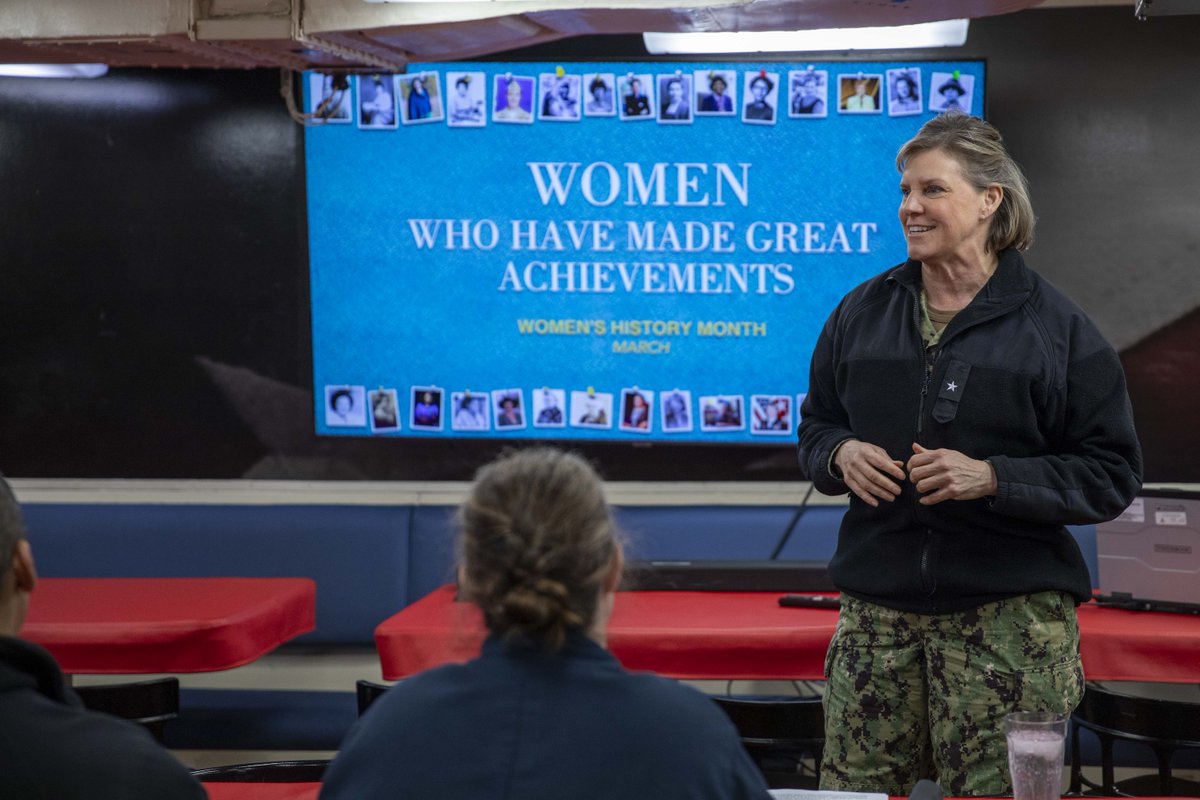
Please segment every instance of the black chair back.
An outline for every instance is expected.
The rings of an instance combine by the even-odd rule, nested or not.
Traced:
[[[757,765],[771,788],[792,788],[815,789],[819,787],[819,771],[825,738],[823,710],[820,697],[753,699],[713,696],[713,700],[729,717],[737,729],[743,745]]]
[[[389,688],[389,685],[361,679],[356,682],[356,691],[358,711],[359,716],[365,713],[369,706]]]
[[[314,760],[288,760],[227,765],[191,770],[191,774],[201,782],[272,783],[301,783],[320,782],[329,763],[329,759],[316,759]]]
[[[1143,697],[1115,692],[1089,683],[1082,700],[1072,717],[1072,752],[1069,791],[1078,795],[1084,788],[1106,796],[1200,796],[1200,783],[1175,777],[1172,773],[1172,759],[1177,750],[1200,749],[1200,703]],[[1115,780],[1114,744],[1119,741],[1134,742],[1147,746],[1155,753],[1158,773]],[[1097,783],[1083,776],[1079,740],[1081,728],[1098,737],[1101,751],[1101,781]]]
[[[164,723],[178,716],[180,697],[179,680],[173,676],[141,681],[73,687],[85,706],[91,710],[106,713],[141,724],[161,743],[164,737]]]

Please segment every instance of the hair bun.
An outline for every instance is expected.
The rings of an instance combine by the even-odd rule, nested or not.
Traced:
[[[543,576],[514,585],[499,601],[499,612],[508,622],[513,632],[530,639],[546,639],[559,642],[569,628],[580,627],[584,622],[578,613],[572,610],[570,593],[561,582]]]

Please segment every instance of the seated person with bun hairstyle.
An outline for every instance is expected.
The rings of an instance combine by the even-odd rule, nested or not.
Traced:
[[[481,609],[489,633],[479,658],[462,665],[441,666],[410,678],[382,695],[351,731],[324,778],[322,800],[375,800],[379,798],[637,800],[770,799],[763,778],[744,750],[731,723],[714,703],[694,690],[653,675],[628,673],[605,648],[605,630],[623,565],[623,554],[598,476],[579,456],[539,447],[505,455],[481,469],[461,510],[460,581],[464,594]]]

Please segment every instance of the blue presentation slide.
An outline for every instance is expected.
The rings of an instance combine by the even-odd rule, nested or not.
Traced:
[[[463,63],[413,65],[405,75],[306,75],[305,109],[315,123],[305,129],[315,421],[321,435],[495,438],[729,443],[774,442],[794,435],[816,335],[842,295],[865,279],[905,260],[895,153],[929,118],[949,110],[984,114],[984,63],[979,61],[863,62],[794,63]]]

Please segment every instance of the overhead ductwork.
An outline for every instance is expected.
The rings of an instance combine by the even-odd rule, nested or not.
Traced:
[[[114,67],[171,67],[323,69],[361,71],[403,71],[408,63],[470,59],[572,36],[622,33],[799,30],[839,27],[874,27],[1003,14],[1039,5],[1040,0],[887,0],[701,0],[683,6],[678,0],[606,0],[602,4],[564,0],[492,0],[488,2],[369,2],[354,0],[18,0],[0,5],[0,63],[102,63]]]

